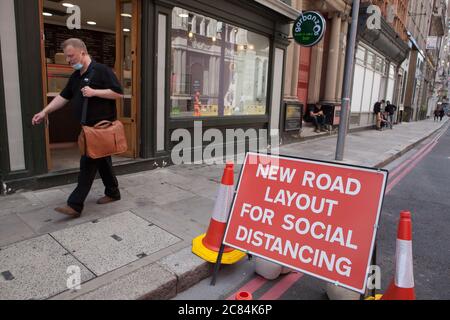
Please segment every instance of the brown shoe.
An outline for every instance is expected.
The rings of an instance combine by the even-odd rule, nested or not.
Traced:
[[[72,208],[68,206],[64,207],[61,207],[55,208],[55,211],[62,214],[75,218],[79,218],[81,215],[82,214],[78,212]]]
[[[106,196],[105,196],[101,198],[97,201],[97,204],[102,205],[117,201],[121,200],[119,199],[114,199],[110,197]]]

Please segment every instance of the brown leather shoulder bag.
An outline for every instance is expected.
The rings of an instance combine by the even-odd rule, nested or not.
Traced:
[[[118,120],[113,122],[104,120],[98,123],[93,127],[86,126],[87,110],[89,98],[85,98],[83,105],[83,109],[81,126],[82,126],[81,132],[78,138],[78,143],[81,154],[93,159],[97,159],[124,153],[128,150],[127,141],[123,124]],[[95,71],[93,68],[90,75],[90,79],[85,79],[85,85],[89,85]]]

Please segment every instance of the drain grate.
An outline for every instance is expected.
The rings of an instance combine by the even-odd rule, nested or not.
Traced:
[[[112,235],[111,237],[115,240],[119,242],[123,241],[124,240],[120,237],[116,235]]]

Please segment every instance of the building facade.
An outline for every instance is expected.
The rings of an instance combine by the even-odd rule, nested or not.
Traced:
[[[337,0],[328,0],[319,2],[311,0],[291,0],[290,4],[299,11],[315,11],[321,14],[326,22],[326,32],[321,41],[312,47],[303,47],[294,42],[289,45],[287,59],[287,71],[285,79],[284,106],[294,103],[300,103],[303,116],[312,106],[321,105],[333,121],[335,110],[341,106],[341,99],[348,28],[350,21],[351,1]],[[301,130],[288,131],[286,127],[281,126],[283,141],[294,141],[301,137]]]
[[[445,57],[446,45],[445,38],[448,33],[447,18],[447,12],[448,10],[446,1],[442,0],[434,0],[433,7],[433,12],[429,35],[427,42],[426,50],[429,61],[428,76],[426,77],[428,81],[427,106],[427,110],[426,117],[431,117],[439,102],[441,102],[444,95],[442,91],[442,84],[444,69],[442,68],[446,62],[441,57]]]
[[[125,158],[116,160],[116,169],[120,173],[126,162],[135,171],[151,169],[171,162],[171,150],[178,141],[172,138],[177,128],[192,132],[213,129],[223,132],[228,129],[263,129],[273,133],[268,139],[280,139],[277,133],[282,123],[281,119],[284,81],[290,24],[298,15],[298,10],[278,0],[237,1],[233,0],[204,1],[200,0],[101,0],[97,1],[73,0],[72,4],[81,7],[81,28],[69,29],[69,21],[77,21],[76,13],[67,13],[60,3],[49,1],[4,0],[0,2],[1,21],[0,100],[0,178],[3,192],[24,187],[52,185],[57,178],[62,183],[76,181],[79,155],[75,144],[80,125],[72,122],[69,108],[50,116],[48,126],[31,127],[31,118],[53,99],[64,86],[72,71],[65,61],[60,48],[61,42],[70,37],[80,37],[85,41],[94,59],[112,67],[125,88],[124,100],[118,102],[119,119],[124,123],[130,148]],[[65,168],[63,163],[73,163],[73,167]],[[195,124],[200,121],[202,125],[200,129]]]
[[[350,127],[371,127],[375,122],[373,111],[374,105],[377,101],[385,100],[400,106],[397,112],[402,113],[402,96],[404,89],[405,78],[404,61],[408,58],[409,48],[406,40],[407,36],[405,28],[406,10],[409,1],[384,1],[378,0],[376,1],[362,1],[360,10],[355,61],[352,90],[351,112]]]
[[[434,19],[435,11],[435,1],[410,0],[408,10],[408,19],[407,28],[410,41],[411,51],[409,59],[409,65],[408,78],[405,99],[405,113],[403,117],[403,121],[415,121],[425,119],[428,112],[428,99],[430,92],[434,85],[435,67],[432,56],[427,49],[427,43],[431,34],[432,23]]]

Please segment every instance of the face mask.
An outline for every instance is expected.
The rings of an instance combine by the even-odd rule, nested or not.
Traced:
[[[83,64],[79,63],[78,63],[74,65],[73,64],[73,68],[78,71],[82,69],[83,68]]]
[[[81,55],[80,60],[80,62],[73,65],[73,68],[78,71],[79,71],[83,68],[83,64],[81,63],[83,58],[83,55]]]

